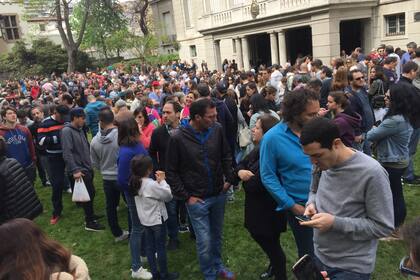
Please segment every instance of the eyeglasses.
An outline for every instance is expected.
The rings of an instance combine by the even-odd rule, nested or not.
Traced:
[[[363,79],[363,77],[359,77],[354,79],[358,81]]]
[[[411,276],[420,277],[420,272],[417,272],[406,266],[410,260],[411,259],[407,256],[406,256],[402,258],[399,267],[399,269],[402,274],[406,276]]]

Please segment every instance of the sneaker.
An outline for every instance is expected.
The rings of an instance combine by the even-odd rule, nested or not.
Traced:
[[[189,227],[186,225],[180,225],[179,228],[179,232],[181,233],[185,233],[189,232]]]
[[[165,275],[160,275],[160,278],[158,279],[163,280],[174,280],[179,278],[179,273],[177,272],[172,272],[170,273],[169,273]]]
[[[410,179],[403,178],[403,182],[404,184],[413,185],[420,185],[420,177],[416,176],[414,178]]]
[[[90,231],[94,231],[96,232],[101,231],[105,229],[105,227],[97,222],[98,221],[94,221],[86,223],[85,228],[85,230]]]
[[[226,268],[221,269],[223,270],[218,271],[218,277],[223,278],[221,279],[232,280],[236,280],[236,276],[235,273],[234,273],[230,271]]]
[[[70,188],[69,187],[66,191],[67,193],[72,194],[72,189]]]
[[[60,219],[60,216],[56,215],[58,216],[53,215],[50,220],[50,224],[53,225],[57,224],[59,219]]]
[[[129,232],[127,231],[123,231],[123,233],[119,236],[115,238],[115,242],[120,242],[128,239],[129,237]]]
[[[265,279],[269,279],[274,276],[272,269],[272,267],[270,264],[265,272],[264,272],[260,275],[260,279],[265,280]]]
[[[228,203],[233,203],[235,200],[233,196],[231,196],[227,198]]]
[[[173,251],[178,249],[179,247],[179,242],[180,244],[179,240],[175,239],[169,239],[167,246],[167,250],[169,251]]]
[[[148,270],[141,267],[136,271],[133,271],[132,269],[131,277],[137,279],[141,279],[148,280],[152,279],[153,276]]]

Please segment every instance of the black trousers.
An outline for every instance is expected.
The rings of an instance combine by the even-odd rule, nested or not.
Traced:
[[[402,187],[401,178],[405,171],[405,168],[399,169],[395,168],[385,167],[389,175],[390,185],[393,197],[394,215],[394,225],[396,229],[404,223],[406,216],[406,208],[404,196]]]
[[[269,258],[273,273],[275,277],[274,280],[287,280],[286,265],[286,257],[284,253],[280,244],[280,234],[266,235],[251,234],[252,238],[254,239],[263,250]]]
[[[90,201],[86,202],[77,202],[77,204],[81,206],[84,211],[86,224],[87,223],[94,221],[94,214],[93,203],[95,195],[95,190],[93,182],[93,171],[83,171],[82,173],[84,174],[83,179],[85,185],[90,197]],[[71,186],[71,187],[73,191],[75,181],[73,177],[74,176],[70,176]]]

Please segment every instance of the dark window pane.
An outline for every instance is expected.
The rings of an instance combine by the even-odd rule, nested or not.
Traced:
[[[5,24],[5,27],[10,27],[10,17],[8,16],[6,16],[4,20]]]
[[[14,28],[13,31],[14,35],[14,39],[16,40],[19,39],[19,33],[18,28]]]
[[[8,40],[13,40],[13,33],[11,29],[6,29],[7,37]]]
[[[12,27],[16,27],[17,25],[16,20],[16,16],[12,16],[10,17],[11,19],[11,25]]]

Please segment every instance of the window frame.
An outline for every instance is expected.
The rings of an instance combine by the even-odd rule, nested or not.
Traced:
[[[191,58],[196,58],[197,56],[197,49],[196,45],[190,45],[189,48]]]
[[[406,18],[405,13],[399,13],[395,14],[384,15],[385,25],[385,36],[389,37],[394,36],[401,36],[406,34]],[[390,32],[390,22],[391,20],[395,21],[395,30],[394,32]],[[404,24],[401,23],[402,19],[404,22]]]
[[[16,41],[21,39],[21,36],[19,28],[18,19],[18,15],[16,14],[11,14],[7,15],[3,15],[3,17],[4,25],[1,26],[1,30],[3,37],[4,40],[9,41]],[[14,26],[12,20],[12,19],[14,16]],[[8,29],[12,33],[8,34]]]

